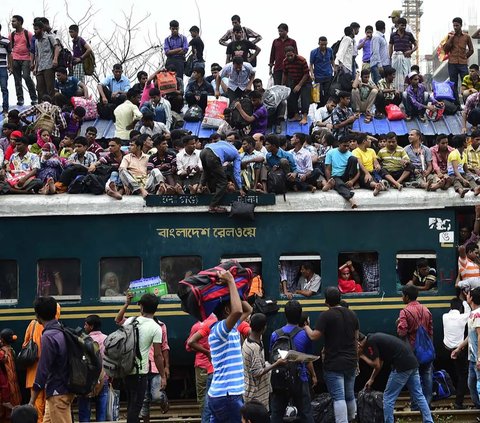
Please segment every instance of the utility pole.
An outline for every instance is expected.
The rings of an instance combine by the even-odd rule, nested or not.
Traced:
[[[423,14],[423,8],[422,10],[423,0],[403,0],[403,15],[407,21],[408,25],[411,27],[414,36],[417,42],[418,48],[414,55],[413,62],[418,65],[420,61],[420,38],[421,18]]]

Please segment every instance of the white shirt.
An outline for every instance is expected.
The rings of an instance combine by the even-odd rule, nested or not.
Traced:
[[[315,274],[314,273],[310,280],[307,281],[302,275],[299,279],[299,283],[300,290],[306,290],[315,292],[315,293],[319,291],[321,283],[321,279],[319,275]]]
[[[322,122],[324,124],[332,124],[332,112],[328,112],[327,108],[328,107],[324,106],[315,110],[313,118],[314,123],[318,122]]]
[[[200,158],[200,150],[195,149],[191,155],[188,155],[185,151],[183,148],[176,156],[177,160],[177,175],[187,175],[187,167],[194,168],[198,166],[201,173],[202,169],[202,164]]]
[[[336,57],[335,62],[336,65],[343,65],[351,74],[353,64],[354,44],[354,40],[348,36],[344,36],[341,41]]]
[[[166,125],[162,122],[154,122],[154,124],[153,129],[143,126],[141,126],[140,131],[141,134],[147,134],[151,136],[152,137],[155,135],[160,134],[160,135],[164,134],[168,134],[170,133]]]
[[[455,348],[464,340],[465,336],[465,327],[468,319],[469,313],[465,313],[461,314],[459,310],[451,310],[447,313],[443,314],[442,318],[443,322],[444,332],[444,337],[443,341],[446,347],[451,349]]]

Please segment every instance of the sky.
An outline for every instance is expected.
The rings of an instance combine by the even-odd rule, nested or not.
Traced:
[[[388,17],[393,10],[402,8],[402,0],[371,0],[363,2],[356,0],[302,0],[300,8],[292,7],[292,2],[285,0],[268,1],[246,0],[239,2],[219,2],[215,0],[177,0],[173,2],[145,0],[86,1],[68,2],[68,11],[76,22],[82,17],[90,4],[96,12],[87,26],[81,29],[81,34],[95,46],[95,33],[108,37],[115,28],[114,22],[122,25],[125,21],[123,13],[129,14],[133,7],[133,20],[139,20],[151,13],[135,34],[135,49],[141,50],[149,33],[151,39],[156,33],[162,41],[169,33],[169,20],[176,19],[180,24],[180,32],[189,37],[188,29],[193,25],[200,26],[205,47],[205,57],[208,70],[212,62],[218,62],[223,65],[225,61],[225,47],[219,45],[218,40],[231,26],[230,18],[234,14],[240,15],[242,24],[262,35],[263,39],[258,45],[262,50],[258,58],[257,75],[266,82],[268,78],[268,64],[271,45],[274,38],[278,37],[277,27],[281,22],[289,25],[289,36],[296,40],[300,54],[308,59],[310,51],[316,47],[319,36],[326,35],[330,45],[342,37],[344,27],[355,21],[361,25],[359,36],[363,34],[365,25],[374,25],[376,20],[384,20],[390,28]],[[447,1],[423,0],[424,15],[421,19],[420,55],[431,54],[435,47],[451,28],[452,17],[459,16],[463,18],[465,29],[470,25],[480,25],[476,9],[477,0],[459,0],[448,3],[448,9],[442,7]],[[29,30],[34,16],[48,16],[55,29],[63,30],[66,35],[66,28],[73,22],[66,15],[67,6],[64,0],[23,0],[17,3],[12,0],[2,0],[0,4],[0,20],[3,36],[7,35],[6,29],[12,14],[18,14],[24,17],[26,26]],[[10,98],[14,97],[13,77],[9,79]],[[170,13],[162,4],[175,5]]]

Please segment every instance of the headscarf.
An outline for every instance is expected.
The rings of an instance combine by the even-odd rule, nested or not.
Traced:
[[[39,129],[37,132],[37,138],[36,142],[39,147],[42,148],[44,146],[45,142],[41,137],[41,133],[46,130],[44,129]],[[51,138],[49,134],[49,142],[51,142]]]

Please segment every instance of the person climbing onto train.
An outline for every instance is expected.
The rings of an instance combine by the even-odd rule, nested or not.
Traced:
[[[399,317],[396,322],[397,328],[397,335],[401,338],[406,338],[414,350],[416,340],[417,332],[420,326],[423,326],[431,340],[433,340],[433,322],[432,315],[429,309],[421,304],[417,301],[418,293],[417,287],[411,285],[407,285],[402,288],[402,300],[406,305],[404,309],[400,310]],[[428,404],[432,401],[433,365],[433,361],[419,365],[419,371],[423,393]]]
[[[480,266],[479,251],[477,243],[473,242],[458,247],[458,252],[459,256],[458,261],[458,277],[454,286],[463,290],[469,290],[480,287]]]

